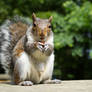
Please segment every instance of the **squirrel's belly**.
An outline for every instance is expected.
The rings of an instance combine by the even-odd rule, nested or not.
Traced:
[[[43,76],[44,71],[40,71],[36,69],[38,68],[36,68],[33,66],[32,65],[31,70],[30,79],[28,80],[30,80],[34,83],[40,83],[43,79],[42,74]]]
[[[48,79],[50,77],[48,75],[44,75],[44,72],[39,72],[37,73],[32,73],[30,77],[30,79],[33,83],[37,84],[43,81],[44,80]]]
[[[30,75],[30,79],[28,80],[30,80],[34,83],[39,83],[43,80],[47,78],[46,73],[45,75],[46,65],[47,65],[46,62],[39,62],[35,61],[30,57],[31,70]]]

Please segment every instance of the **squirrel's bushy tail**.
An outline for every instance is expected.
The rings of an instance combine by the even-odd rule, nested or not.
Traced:
[[[29,20],[30,22],[30,20],[27,19],[29,18],[25,18],[18,16],[16,16],[10,20],[6,20],[5,23],[2,23],[4,24],[0,26],[0,62],[3,67],[7,73],[11,72],[11,69],[10,68],[14,66],[10,63],[12,63],[12,51],[19,39],[24,35],[25,35],[25,33],[27,29],[30,24]]]
[[[7,72],[8,72],[10,63],[11,63],[11,55],[9,50],[10,42],[11,39],[10,36],[8,24],[10,24],[10,21],[8,20],[7,19],[6,23],[3,24],[0,28],[0,61],[3,66],[3,67],[6,71]]]

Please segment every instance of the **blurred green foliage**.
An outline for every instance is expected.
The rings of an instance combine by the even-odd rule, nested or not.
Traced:
[[[90,0],[15,0],[17,1],[10,0],[4,1],[6,0],[1,0],[0,3],[0,23],[1,23],[6,19],[13,16],[18,15],[27,17],[31,18],[32,13],[35,12],[38,17],[43,18],[48,18],[51,16],[53,16],[52,27],[54,33],[55,38],[54,43],[55,41],[55,66],[54,77],[60,78],[63,79],[88,79],[92,78],[92,71],[91,73],[92,67],[92,4]]]

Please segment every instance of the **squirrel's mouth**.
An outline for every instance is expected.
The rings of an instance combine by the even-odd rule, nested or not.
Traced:
[[[45,41],[45,37],[41,37],[40,40],[40,42],[44,42]]]
[[[42,36],[42,37],[39,38],[42,40],[44,40],[46,38]]]

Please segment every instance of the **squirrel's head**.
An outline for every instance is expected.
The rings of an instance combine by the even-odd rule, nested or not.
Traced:
[[[48,19],[43,19],[37,18],[35,14],[33,12],[32,17],[33,23],[32,32],[39,41],[43,41],[48,38],[48,37],[51,33],[51,26],[52,16]]]

